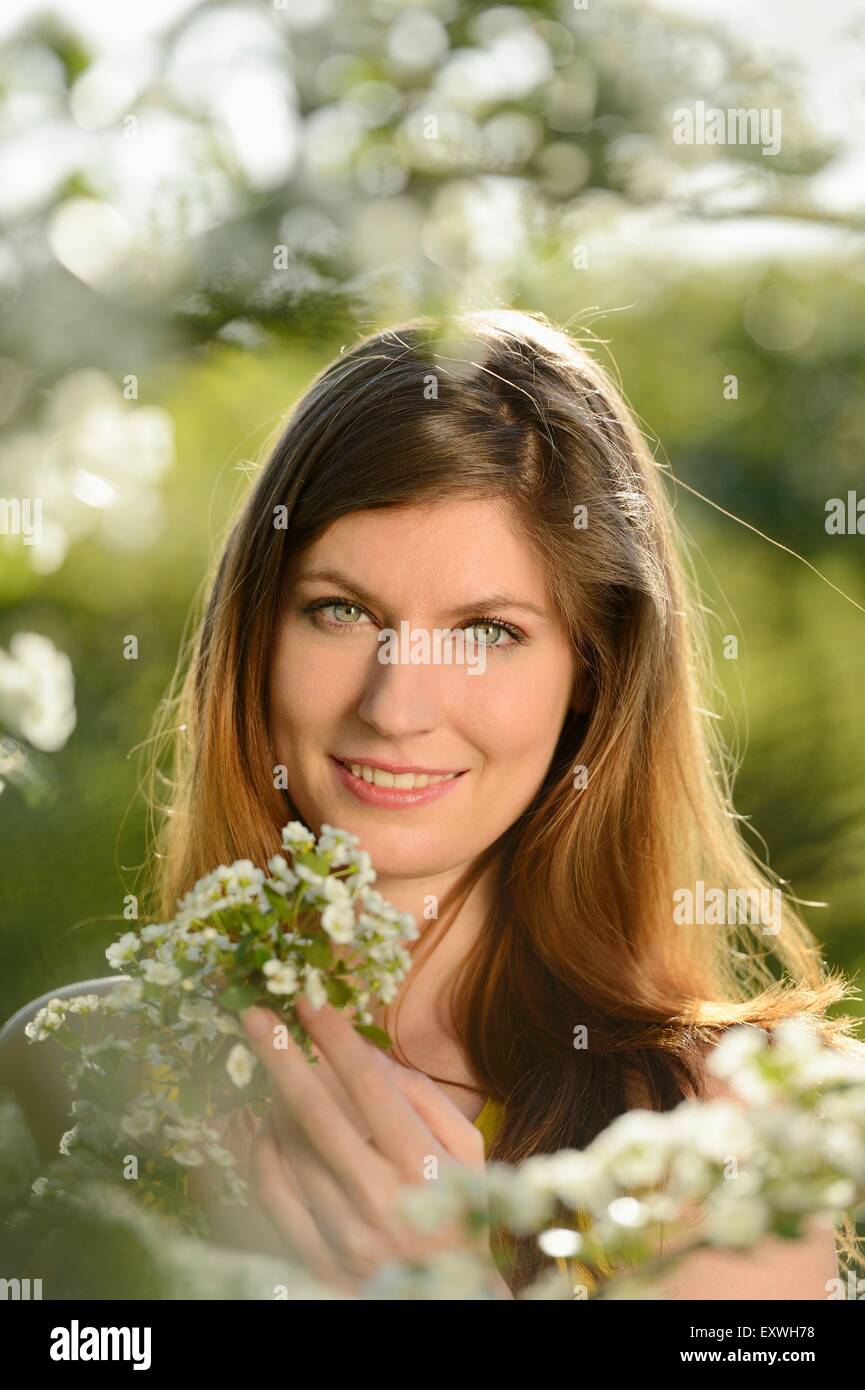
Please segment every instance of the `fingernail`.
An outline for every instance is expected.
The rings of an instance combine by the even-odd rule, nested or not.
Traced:
[[[270,1019],[266,1010],[256,1007],[245,1010],[241,1016],[243,1024],[247,1032],[251,1037],[260,1038],[266,1034],[270,1027]]]

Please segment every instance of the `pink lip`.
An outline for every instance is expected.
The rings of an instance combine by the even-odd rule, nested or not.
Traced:
[[[343,785],[357,799],[371,806],[405,809],[435,801],[446,795],[458,785],[464,772],[460,773],[449,781],[434,784],[423,788],[401,789],[376,786],[357,777],[338,758],[331,756],[331,760]],[[351,761],[363,761],[369,766],[377,767],[395,774],[401,772],[434,775],[446,775],[417,767],[384,763],[380,761],[358,760]]]

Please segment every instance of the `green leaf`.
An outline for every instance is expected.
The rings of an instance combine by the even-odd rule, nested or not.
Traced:
[[[802,1235],[800,1213],[783,1213],[779,1212],[775,1216],[772,1226],[772,1233],[783,1239],[792,1240],[797,1239]]]
[[[305,951],[305,958],[309,964],[317,968],[327,970],[333,965],[332,949],[328,941],[320,939],[314,941]]]
[[[330,862],[325,856],[318,854],[313,851],[309,851],[296,858],[295,862],[324,877],[328,875],[330,868]]]
[[[286,921],[290,920],[293,914],[293,895],[282,895],[268,884],[263,885],[265,894],[272,905],[280,920]]]
[[[232,964],[232,973],[236,982],[241,980],[245,981],[261,969],[268,960],[274,958],[274,952],[268,945],[252,942],[242,957],[238,951]]]
[[[255,1004],[259,996],[259,992],[249,987],[234,984],[228,987],[219,995],[218,999],[221,1006],[232,1011],[239,1012]]]
[[[341,1008],[351,1001],[352,995],[351,989],[341,980],[333,978],[329,978],[324,982],[329,1001],[337,1008]]]
[[[393,1045],[386,1031],[374,1025],[355,1025],[357,1031],[377,1046],[384,1048],[389,1048]]]

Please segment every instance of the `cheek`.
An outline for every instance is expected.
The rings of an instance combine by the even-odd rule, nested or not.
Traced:
[[[335,650],[332,644],[292,622],[287,622],[274,638],[269,673],[269,693],[272,734],[277,746],[327,727],[355,706],[362,696],[364,673],[362,654]]]
[[[463,706],[464,730],[483,751],[490,767],[497,766],[512,774],[521,767],[529,778],[544,775],[555,749],[569,703],[572,685],[571,662],[567,653],[561,656],[551,653],[542,659],[500,670],[493,669],[493,659],[489,659],[486,674],[468,677],[468,687],[477,686]]]

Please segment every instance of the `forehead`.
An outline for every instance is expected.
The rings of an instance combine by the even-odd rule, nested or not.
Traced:
[[[331,525],[292,567],[296,578],[320,568],[338,568],[372,592],[395,599],[405,596],[435,598],[437,602],[458,604],[486,594],[507,591],[542,606],[548,602],[546,576],[540,556],[527,533],[520,533],[518,520],[501,500],[462,498],[449,501],[359,511],[343,517]]]

